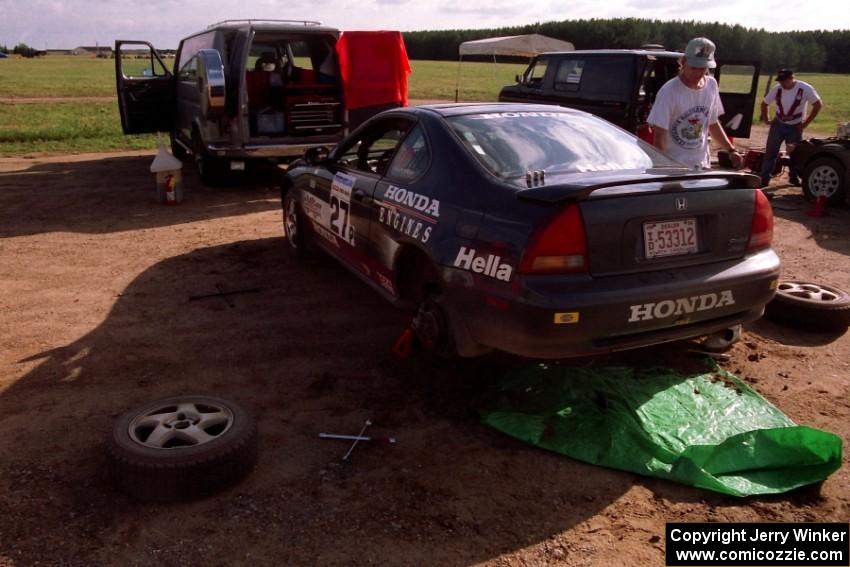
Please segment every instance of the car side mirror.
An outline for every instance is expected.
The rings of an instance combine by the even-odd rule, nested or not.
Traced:
[[[313,147],[306,150],[304,155],[304,159],[307,164],[313,166],[320,166],[328,161],[330,152],[328,148],[324,146],[319,146],[317,147]]]
[[[523,75],[517,74],[515,77],[515,79],[516,83],[520,84],[524,84]]]
[[[223,114],[225,107],[225,72],[220,53],[213,49],[201,49],[198,53],[198,80],[200,92],[200,102],[202,114],[208,119],[217,119]]]

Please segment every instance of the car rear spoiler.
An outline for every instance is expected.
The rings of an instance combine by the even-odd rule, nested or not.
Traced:
[[[589,198],[592,193],[605,189],[613,189],[605,192],[605,197],[649,191],[657,192],[680,191],[684,188],[688,190],[747,189],[755,189],[760,187],[760,180],[758,176],[739,172],[705,172],[680,175],[643,174],[642,176],[625,179],[608,178],[595,183],[565,183],[534,187],[517,191],[517,197],[524,201],[552,204],[568,201],[579,201]],[[716,185],[700,187],[700,182],[722,180],[728,181],[726,186],[719,187]],[[633,185],[653,185],[642,190]],[[618,192],[616,188],[624,188]]]

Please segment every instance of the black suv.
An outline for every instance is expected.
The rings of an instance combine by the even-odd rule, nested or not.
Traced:
[[[308,147],[336,144],[343,136],[355,117],[360,121],[386,108],[400,106],[403,100],[393,100],[369,108],[347,109],[345,94],[357,77],[343,81],[344,73],[337,50],[341,31],[309,21],[267,20],[227,20],[181,40],[170,71],[161,54],[148,42],[116,40],[116,78],[123,133],[170,132],[173,153],[180,158],[192,153],[204,182],[213,183],[230,170],[244,170],[246,160],[252,158],[275,158],[284,162],[301,156]],[[390,48],[382,50],[377,61],[374,53],[351,53],[361,42],[346,42],[348,60],[364,60],[380,73],[392,73],[401,58],[408,63],[402,44],[390,36],[398,32],[354,32],[360,36],[371,34]]]
[[[584,50],[544,53],[534,58],[525,72],[516,77],[517,84],[503,87],[498,98],[502,102],[531,102],[557,105],[579,109],[599,116],[635,134],[645,122],[657,92],[666,81],[676,76],[682,53],[657,49],[617,50]],[[754,62],[740,63],[719,63],[713,74],[721,86],[721,98],[726,112],[720,119],[729,136],[749,138],[758,82],[760,65]],[[721,82],[721,73],[727,78]]]

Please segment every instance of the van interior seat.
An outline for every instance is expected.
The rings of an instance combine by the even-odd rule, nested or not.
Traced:
[[[254,109],[267,106],[269,102],[270,86],[270,73],[265,71],[250,70],[246,72],[246,79],[245,84],[250,107]]]

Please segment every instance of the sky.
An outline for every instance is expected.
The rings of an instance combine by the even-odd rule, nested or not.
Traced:
[[[678,19],[727,23],[775,31],[829,29],[850,30],[850,4],[845,0],[752,0],[745,2],[730,0],[715,0],[693,3],[685,8],[674,0],[625,0],[606,2],[594,0],[323,0],[119,0],[0,0],[0,43],[11,47],[22,42],[38,49],[71,48],[82,45],[112,45],[116,39],[145,40],[160,48],[175,48],[180,39],[213,23],[228,19],[311,19],[342,30],[417,30],[491,28],[570,19],[633,17],[667,20]]]

